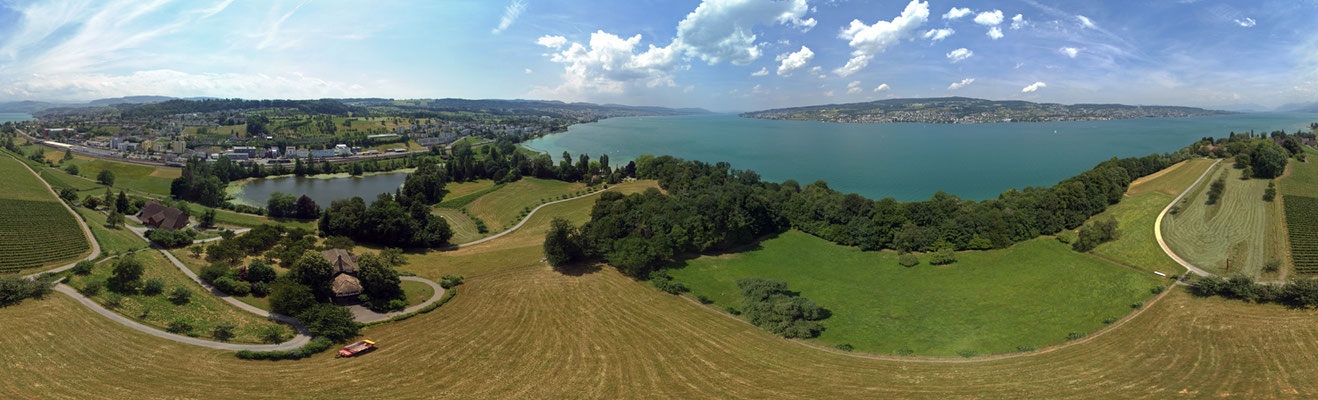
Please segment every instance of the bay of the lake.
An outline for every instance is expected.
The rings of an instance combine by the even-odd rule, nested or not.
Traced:
[[[19,122],[28,121],[34,119],[32,115],[24,113],[0,113],[0,123],[9,122]]]
[[[549,135],[526,143],[527,147],[551,154],[557,162],[563,152],[587,153],[593,158],[608,153],[611,165],[622,165],[642,154],[666,155],[708,162],[728,161],[733,168],[754,170],[769,181],[796,180],[802,184],[824,179],[835,191],[854,192],[872,198],[893,197],[901,201],[923,200],[940,190],[968,199],[990,199],[1009,189],[1030,186],[1048,186],[1086,170],[1106,159],[1173,152],[1203,137],[1225,137],[1231,132],[1286,130],[1291,133],[1318,120],[1318,113],[1248,113],[1199,117],[1066,122],[958,124],[860,124],[750,119],[727,114],[682,116],[613,118],[594,123],[572,125],[567,132]]]
[[[333,200],[355,197],[362,197],[368,205],[381,193],[394,193],[402,184],[411,170],[390,171],[357,177],[352,177],[345,174],[322,175],[305,177],[287,176],[259,179],[245,179],[231,183],[227,191],[237,203],[260,207],[265,207],[271,194],[279,192],[296,196],[306,195],[312,199],[322,208],[328,208]]]

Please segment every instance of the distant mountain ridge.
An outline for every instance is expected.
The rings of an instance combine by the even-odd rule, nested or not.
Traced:
[[[1233,112],[1180,106],[1136,106],[1117,104],[1080,104],[1068,105],[1053,103],[1039,103],[1017,100],[991,100],[962,97],[943,97],[939,98],[912,98],[892,99],[858,103],[834,104],[766,110],[741,114],[741,117],[786,120],[808,120],[834,122],[865,123],[912,122],[923,123],[973,123],[1066,121],[1174,117],[1226,114]]]
[[[431,99],[345,98],[339,99],[295,100],[258,100],[224,99],[209,97],[180,98],[164,96],[129,96],[117,98],[101,99],[83,103],[64,103],[37,101],[24,101],[0,103],[0,112],[11,112],[35,114],[46,112],[59,113],[76,113],[88,109],[112,107],[127,111],[144,111],[149,108],[151,113],[168,112],[202,112],[242,108],[251,104],[275,104],[296,106],[316,103],[322,107],[331,104],[342,104],[331,108],[347,110],[353,107],[390,107],[404,111],[427,112],[483,112],[497,114],[531,113],[550,114],[586,111],[605,112],[616,115],[681,115],[710,113],[710,111],[698,108],[671,108],[651,106],[633,106],[614,104],[572,103],[548,100],[459,99],[455,98]]]

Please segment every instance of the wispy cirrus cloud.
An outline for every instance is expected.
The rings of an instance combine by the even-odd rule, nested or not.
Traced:
[[[490,31],[494,34],[497,34],[509,28],[520,16],[526,7],[526,2],[523,0],[513,0],[505,9],[498,25]]]

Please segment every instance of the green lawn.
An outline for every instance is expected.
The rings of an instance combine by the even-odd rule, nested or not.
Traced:
[[[1156,192],[1175,197],[1197,180],[1207,168],[1213,164],[1214,160],[1206,159],[1193,159],[1184,161],[1157,173],[1137,180],[1130,185],[1127,194],[1133,196],[1150,192]]]
[[[1279,193],[1284,195],[1288,195],[1312,197],[1318,197],[1318,151],[1312,148],[1306,147],[1306,156],[1307,162],[1300,162],[1293,160],[1290,164],[1290,171],[1286,178],[1282,179],[1280,184]]]
[[[259,343],[262,329],[272,326],[279,327],[287,339],[293,334],[292,328],[270,321],[263,317],[244,311],[224,302],[187,277],[155,250],[145,250],[133,255],[145,265],[144,280],[155,277],[165,279],[166,294],[150,296],[139,294],[124,295],[120,306],[112,308],[117,312],[134,320],[163,330],[173,321],[186,321],[194,328],[186,335],[211,339],[211,328],[222,322],[229,322],[236,326],[234,342],[249,343]],[[114,261],[106,261],[97,265],[92,274],[85,276],[73,275],[69,284],[76,288],[82,288],[90,281],[103,281],[111,275]],[[175,305],[166,298],[168,291],[180,286],[190,289],[193,293],[189,302],[182,305]],[[104,306],[111,293],[107,290],[103,290],[92,298]]]
[[[401,284],[408,306],[412,306],[420,304],[427,300],[434,295],[434,289],[429,285],[421,282],[409,281],[402,281]]]
[[[491,232],[500,232],[516,224],[519,214],[527,207],[533,208],[545,201],[559,198],[565,195],[571,195],[586,189],[583,183],[571,183],[554,180],[545,180],[528,177],[505,185],[500,189],[483,195],[466,205],[467,210],[472,216],[483,220]]]
[[[81,215],[101,247],[103,253],[110,254],[119,254],[148,247],[148,243],[124,227],[113,229],[106,227],[107,216],[96,211],[90,210],[84,207],[73,208]]]
[[[504,187],[504,184],[493,185],[485,186],[473,191],[463,190],[467,193],[460,193],[452,192],[448,193],[442,201],[435,206],[440,208],[459,209],[464,207],[483,196],[487,194],[498,190]],[[472,187],[459,187],[462,189],[469,189]]]
[[[169,195],[172,180],[180,176],[182,171],[178,168],[156,167],[118,162],[100,159],[91,160],[78,158],[64,163],[78,165],[80,175],[95,179],[102,170],[109,170],[115,175],[114,188],[125,188],[160,195]]]
[[[486,179],[476,180],[476,181],[453,183],[446,184],[444,189],[448,191],[444,200],[455,199],[460,198],[475,193],[487,190],[495,185],[493,180]]]
[[[1153,229],[1154,223],[1159,213],[1174,198],[1159,192],[1148,192],[1138,195],[1125,197],[1120,203],[1110,206],[1106,211],[1091,219],[1090,221],[1115,217],[1118,222],[1119,238],[1111,242],[1105,243],[1091,251],[1096,254],[1146,271],[1158,271],[1169,275],[1186,273],[1185,268],[1179,265],[1166,254],[1157,243]]]
[[[789,231],[741,253],[696,258],[669,272],[692,290],[692,294],[707,296],[721,308],[728,306],[740,307],[741,299],[734,282],[743,277],[759,277],[785,280],[790,289],[832,311],[832,316],[821,323],[826,329],[816,341],[829,345],[847,343],[858,351],[888,354],[909,351],[916,355],[953,356],[964,350],[982,354],[1010,352],[1023,345],[1044,346],[1065,341],[1070,332],[1090,332],[1104,325],[1104,320],[1123,316],[1132,310],[1132,304],[1150,298],[1151,289],[1163,282],[1159,278],[1076,252],[1052,238],[1037,238],[1004,250],[958,253],[958,262],[943,267],[923,264],[910,268],[898,266],[895,252],[867,252],[834,244],[798,231]]]
[[[1227,276],[1242,274],[1257,278],[1271,278],[1263,272],[1263,265],[1269,261],[1282,259],[1279,222],[1282,213],[1277,206],[1280,202],[1268,202],[1261,199],[1269,180],[1254,179],[1240,180],[1242,171],[1231,167],[1230,161],[1223,161],[1186,199],[1176,214],[1170,214],[1163,220],[1163,235],[1170,248],[1187,261],[1210,272]],[[1226,177],[1226,188],[1221,200],[1216,204],[1207,204],[1207,187],[1223,173]]]
[[[22,164],[17,160],[6,155],[0,155],[0,189],[0,198],[20,200],[55,201],[47,187]]]

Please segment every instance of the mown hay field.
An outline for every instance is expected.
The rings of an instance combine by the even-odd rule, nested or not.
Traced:
[[[1126,194],[1133,196],[1151,192],[1155,192],[1171,196],[1177,195],[1196,180],[1215,161],[1208,159],[1193,159],[1184,161],[1156,173],[1137,179],[1130,184]]]
[[[1241,171],[1224,162],[1188,195],[1175,214],[1168,213],[1163,222],[1163,235],[1170,248],[1187,261],[1210,272],[1227,276],[1241,274],[1256,278],[1266,278],[1263,268],[1267,262],[1282,259],[1284,254],[1283,243],[1276,239],[1281,236],[1281,213],[1276,202],[1265,201],[1262,197],[1269,180],[1256,179],[1240,180]],[[1215,204],[1208,204],[1208,186],[1220,176],[1225,176],[1226,187],[1221,199]]]
[[[501,188],[481,196],[465,206],[469,213],[474,217],[483,220],[491,232],[500,232],[515,225],[521,212],[528,208],[533,208],[546,201],[558,200],[564,196],[572,196],[586,190],[585,184],[533,178],[528,177],[505,185]]]

